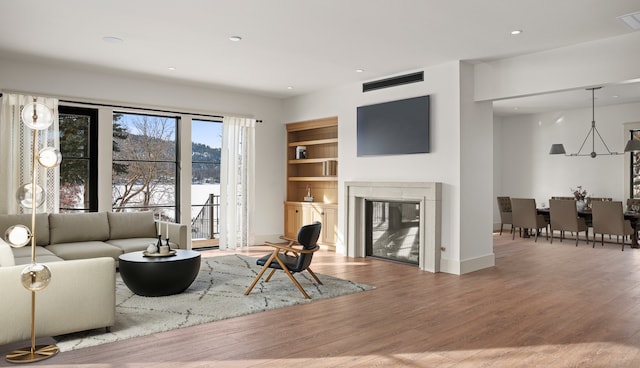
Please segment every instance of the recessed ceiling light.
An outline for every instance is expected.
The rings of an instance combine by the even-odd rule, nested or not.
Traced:
[[[233,36],[229,37],[229,40],[234,42],[238,42],[242,40],[242,37],[238,36]]]
[[[522,34],[523,31],[521,30],[513,30],[509,33],[511,33],[511,35],[518,35]]]
[[[356,69],[355,71],[358,73],[360,73],[364,72],[364,69]]]
[[[104,42],[111,43],[120,43],[124,42],[124,40],[120,38],[112,36],[104,36],[106,37],[102,37],[102,39]]]
[[[289,90],[293,90],[295,88],[292,86],[287,86],[288,91]]]
[[[169,70],[174,71],[172,70],[176,70],[176,67],[172,66],[169,66],[168,69]]]

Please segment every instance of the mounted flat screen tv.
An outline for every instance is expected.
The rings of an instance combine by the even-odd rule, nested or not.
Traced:
[[[425,153],[430,152],[429,140],[430,110],[430,102],[429,95],[357,107],[357,156],[394,155]]]

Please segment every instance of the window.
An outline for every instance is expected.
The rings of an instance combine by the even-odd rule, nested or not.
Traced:
[[[220,173],[221,146],[222,134],[222,121],[192,120],[192,168],[191,205],[192,239],[214,239],[219,233],[218,227],[219,223]]]
[[[640,198],[640,152],[636,151],[637,152],[630,152],[631,157],[630,164],[630,179],[629,183],[630,187],[630,198]],[[630,139],[635,139],[640,140],[640,130],[630,130]]]
[[[96,212],[98,208],[97,184],[98,144],[98,111],[94,109],[59,106],[59,126],[60,148],[63,158],[60,167],[60,212]]]
[[[219,184],[220,178],[220,163],[221,151],[222,125],[222,121],[214,121],[192,120],[192,184]]]
[[[163,221],[176,221],[179,217],[178,211],[179,207],[178,136],[178,118],[152,115],[114,112],[113,123],[112,209],[117,212],[151,210],[161,215]]]

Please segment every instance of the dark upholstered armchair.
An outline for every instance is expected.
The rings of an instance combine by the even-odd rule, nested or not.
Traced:
[[[263,267],[246,291],[244,295],[248,295],[268,268],[272,269],[265,282],[270,280],[276,270],[282,270],[288,276],[305,298],[310,299],[310,297],[292,274],[305,271],[308,271],[318,284],[323,284],[309,267],[312,261],[313,253],[320,249],[317,243],[321,230],[321,222],[315,222],[312,224],[302,226],[299,230],[297,240],[280,237],[288,242],[286,243],[274,243],[266,242],[265,244],[274,248],[273,252],[260,258],[255,262]]]

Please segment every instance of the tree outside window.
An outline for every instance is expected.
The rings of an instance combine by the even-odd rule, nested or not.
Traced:
[[[177,118],[138,114],[116,113],[113,120],[114,134],[112,181],[112,209],[117,212],[150,210],[161,215],[163,221],[176,221],[178,208],[177,191],[178,176],[177,167]]]
[[[60,212],[94,212],[98,210],[97,195],[97,127],[98,111],[94,109],[59,106],[59,136],[60,148],[63,158],[60,167],[60,190],[59,194]]]
[[[631,157],[630,164],[631,164],[630,171],[630,188],[631,198],[640,198],[640,152],[636,151],[630,153]],[[631,139],[640,140],[640,130],[631,130]]]

